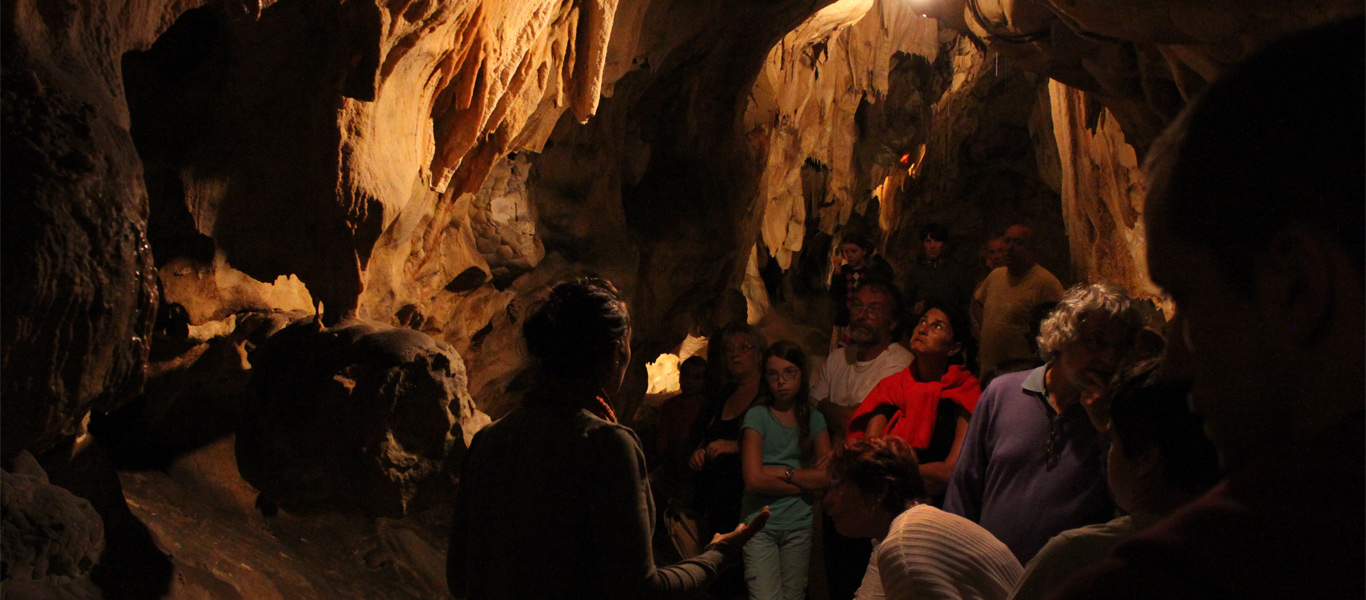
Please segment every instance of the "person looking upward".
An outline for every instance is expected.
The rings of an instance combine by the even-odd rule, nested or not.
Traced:
[[[891,434],[906,441],[916,450],[920,472],[928,495],[936,506],[941,505],[948,481],[956,464],[971,415],[981,394],[978,382],[962,364],[967,324],[961,313],[950,306],[931,305],[922,315],[911,336],[910,347],[914,360],[907,368],[882,380],[867,396],[850,421],[847,436],[851,440],[863,436],[873,438]]]

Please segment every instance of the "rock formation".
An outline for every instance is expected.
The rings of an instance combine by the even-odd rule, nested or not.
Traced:
[[[23,452],[17,456],[13,470],[0,471],[0,503],[3,507],[3,525],[0,529],[0,550],[3,554],[3,576],[6,594],[18,597],[39,597],[100,598],[101,594],[89,576],[104,547],[104,524],[89,502],[60,487],[50,484],[45,473],[30,454]]]
[[[271,337],[255,355],[258,362],[237,435],[237,462],[245,479],[262,492],[264,501],[292,508],[309,509],[321,506],[355,506],[375,516],[403,517],[412,507],[445,496],[457,474],[447,470],[457,465],[474,432],[482,425],[465,390],[464,364],[450,347],[414,330],[355,323],[319,331],[313,322],[299,322]]]

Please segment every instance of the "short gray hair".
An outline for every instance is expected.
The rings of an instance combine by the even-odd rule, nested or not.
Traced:
[[[1118,322],[1136,334],[1145,327],[1145,318],[1138,304],[1123,287],[1107,283],[1074,286],[1066,292],[1056,308],[1041,324],[1038,342],[1040,354],[1047,361],[1055,360],[1063,348],[1079,339],[1082,321],[1087,317],[1098,316]]]

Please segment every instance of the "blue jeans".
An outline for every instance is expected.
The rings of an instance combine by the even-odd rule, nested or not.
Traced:
[[[745,574],[751,600],[801,600],[805,598],[812,540],[812,529],[788,531],[774,531],[764,530],[757,533],[744,547]]]

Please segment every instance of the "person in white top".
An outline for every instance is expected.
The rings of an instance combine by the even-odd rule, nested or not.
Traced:
[[[849,304],[851,322],[847,330],[850,344],[831,353],[818,371],[810,393],[811,401],[825,417],[832,446],[841,447],[848,422],[867,395],[881,380],[906,368],[913,360],[911,352],[893,341],[900,337],[900,327],[903,322],[904,305],[900,291],[888,281],[870,278],[860,281]],[[859,585],[872,547],[867,538],[839,536],[826,516],[821,535],[829,598],[850,598]]]
[[[872,439],[862,439],[838,450],[828,465],[833,484],[826,498],[826,509],[840,534],[853,537],[873,537],[876,543],[861,586],[855,596],[856,600],[908,599],[913,598],[1007,600],[1024,570],[1009,548],[980,526],[964,518],[922,503],[926,493],[913,449],[901,438],[889,436]]]
[[[890,282],[867,278],[858,287],[849,306],[851,319],[848,332],[851,343],[832,352],[818,371],[810,392],[812,400],[825,417],[830,430],[832,442],[837,445],[843,441],[845,426],[865,397],[881,380],[906,368],[912,361],[912,353],[894,341],[899,337],[902,320],[903,303],[900,292]]]

